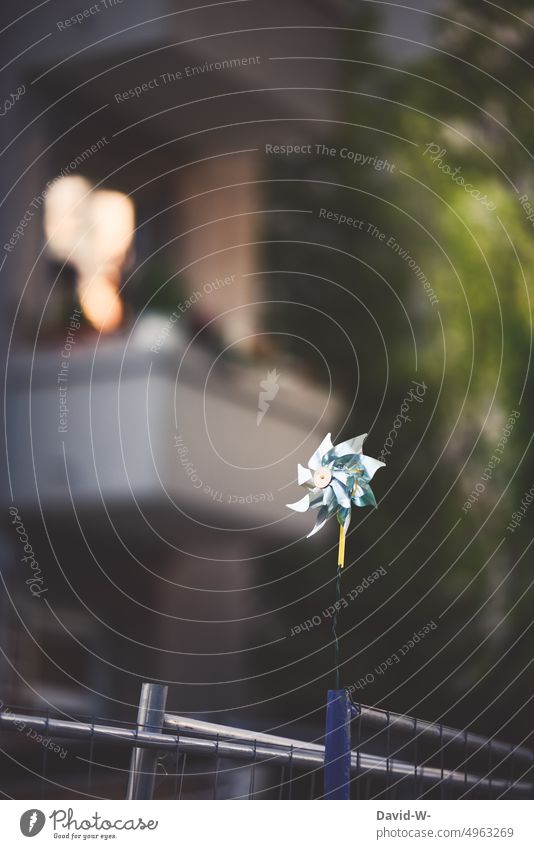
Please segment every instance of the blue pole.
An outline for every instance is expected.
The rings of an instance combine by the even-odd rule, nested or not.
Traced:
[[[347,691],[343,689],[328,690],[326,714],[324,777],[324,799],[350,800],[351,740],[351,719],[352,713]]]

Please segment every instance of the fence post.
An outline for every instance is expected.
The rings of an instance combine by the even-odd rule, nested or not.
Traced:
[[[324,777],[324,799],[350,800],[351,765],[351,721],[352,713],[347,692],[344,688],[337,690],[328,690],[327,698],[325,742]]]
[[[154,791],[158,751],[150,749],[133,748],[131,758],[127,794],[127,799],[152,799]],[[168,689],[167,685],[148,683],[142,684],[137,720],[137,731],[160,732],[162,731]]]

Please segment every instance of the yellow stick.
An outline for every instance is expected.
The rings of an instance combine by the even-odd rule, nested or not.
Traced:
[[[340,524],[339,544],[338,553],[338,567],[339,565],[342,569],[344,565],[345,551],[345,535],[344,526]]]

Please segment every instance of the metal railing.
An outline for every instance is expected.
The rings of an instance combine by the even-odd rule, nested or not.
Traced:
[[[62,771],[51,777],[48,749],[43,752],[44,763],[39,778],[50,783],[51,798],[64,798],[57,788],[82,796],[110,797],[97,795],[114,775],[112,794],[130,799],[169,798],[321,798],[324,745],[236,728],[164,712],[168,687],[156,684],[143,684],[136,725],[131,727],[39,716],[7,710],[0,711],[0,731],[25,731],[47,740],[71,741],[89,745],[88,757],[75,753],[78,778],[66,786]],[[534,798],[534,751],[476,734],[356,704],[356,714],[352,723],[351,796],[355,798]],[[84,768],[88,772],[85,791],[78,775]],[[1,750],[8,763],[12,758],[0,740]]]

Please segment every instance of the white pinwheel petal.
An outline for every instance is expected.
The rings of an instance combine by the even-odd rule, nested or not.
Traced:
[[[367,433],[363,434],[348,440],[335,446],[335,454],[339,457],[349,454],[361,454],[363,443],[367,436]]]
[[[310,469],[304,467],[300,464],[298,464],[298,484],[303,485],[313,480],[313,475]]]
[[[341,471],[333,471],[332,473],[332,477],[336,479],[346,486],[348,482],[349,477],[350,477],[349,473]]]
[[[310,495],[308,494],[301,499],[294,503],[288,504],[285,506],[297,512],[305,512],[309,509],[310,505]]]
[[[350,497],[341,483],[335,479],[333,479],[331,485],[339,505],[343,507],[350,508]]]
[[[328,485],[323,491],[323,504],[330,509],[336,506],[336,499],[335,494],[331,485]]]
[[[328,519],[336,513],[336,509],[335,505],[330,506],[332,507],[322,506],[320,509],[317,517],[316,522],[311,532],[307,536],[308,538],[312,536],[320,530],[324,525]]]
[[[309,538],[322,529],[322,528],[327,521],[329,517],[330,516],[326,516],[320,520],[318,519],[314,527],[311,532],[307,535],[307,538]]]
[[[356,485],[356,486],[353,492],[353,497],[363,497],[364,493],[363,489],[360,485]]]
[[[361,457],[361,461],[368,475],[370,480],[371,480],[378,469],[385,466],[385,463],[371,457],[366,456],[362,454]]]
[[[324,504],[324,491],[320,489],[314,490],[310,493],[310,508],[316,508]]]
[[[326,452],[332,449],[333,445],[331,439],[331,435],[332,434],[328,433],[310,459],[308,463],[309,468],[315,471],[321,467],[322,458]]]

